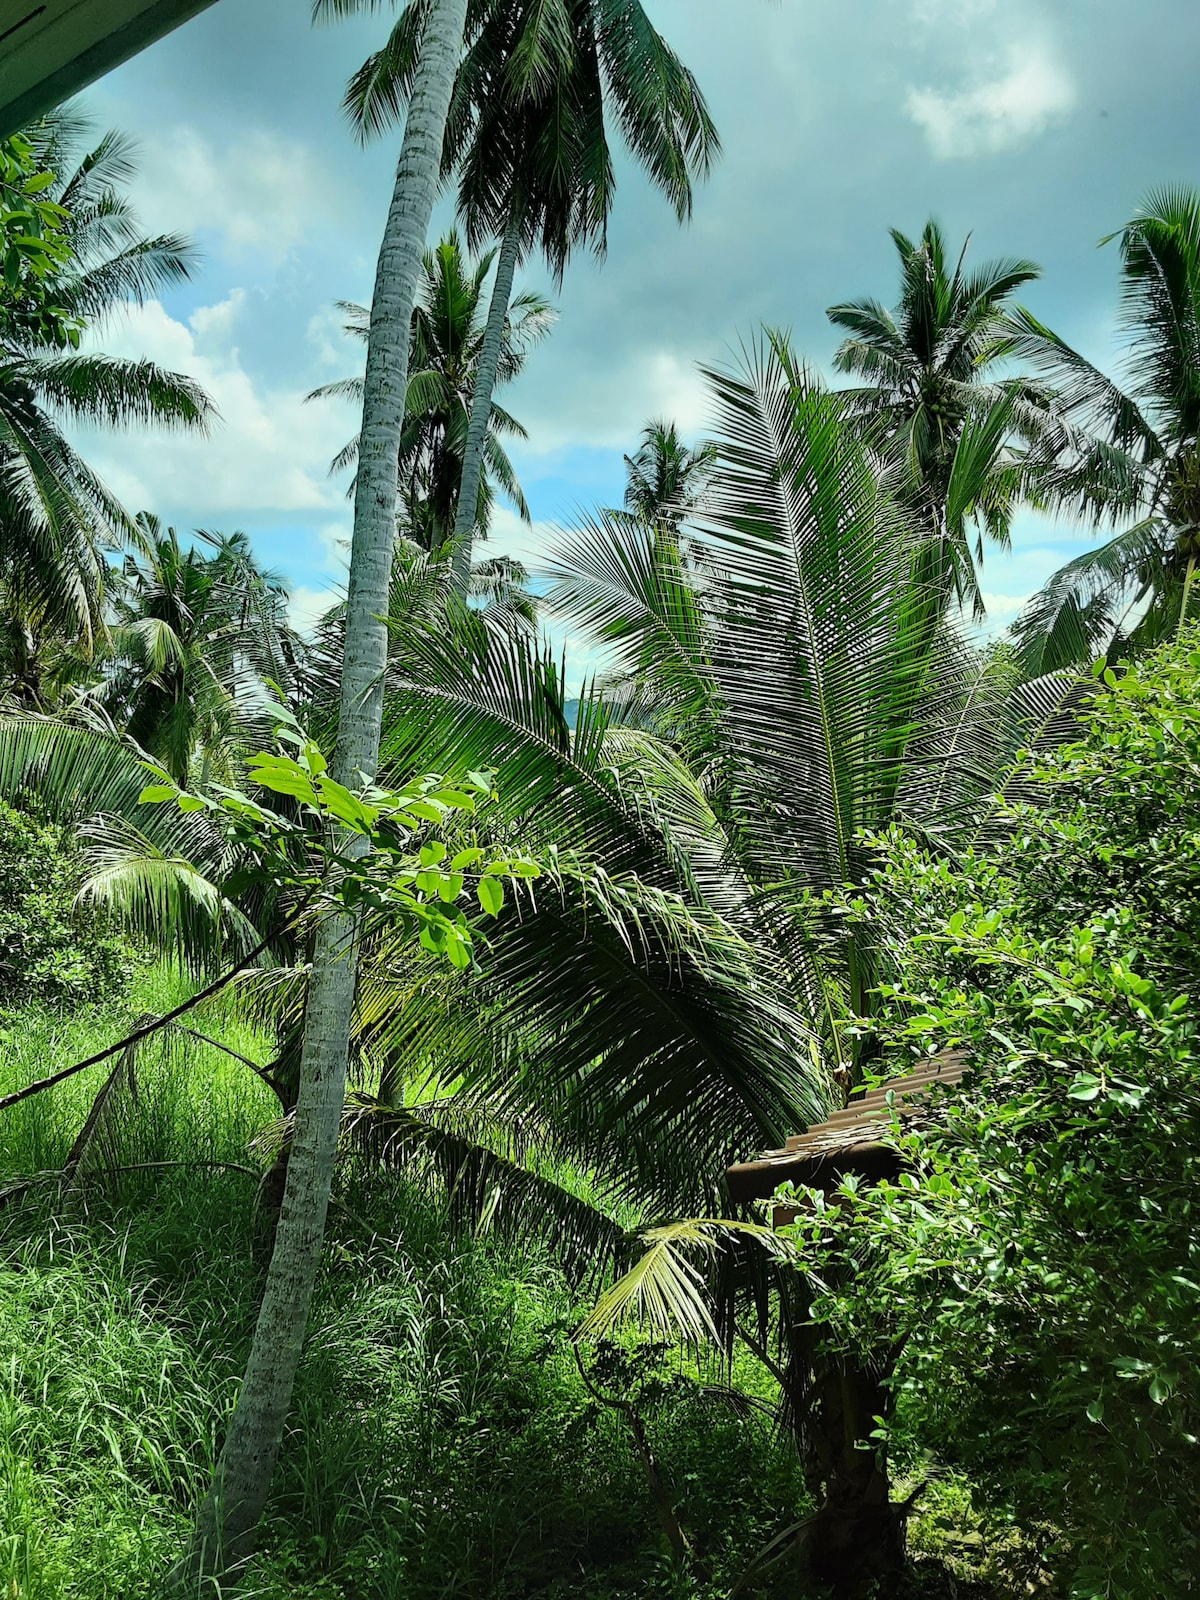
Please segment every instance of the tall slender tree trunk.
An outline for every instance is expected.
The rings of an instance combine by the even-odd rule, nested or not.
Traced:
[[[307,1007],[293,1142],[272,1257],[244,1382],[209,1494],[200,1509],[191,1549],[175,1575],[180,1590],[207,1579],[205,1594],[219,1591],[248,1555],[267,1498],[301,1353],[322,1246],[343,1106],[357,963],[355,918],[342,914],[325,918],[317,933]],[[379,752],[387,645],[386,617],[395,534],[399,443],[405,410],[410,327],[423,249],[436,196],[447,113],[464,37],[467,0],[436,0],[426,25],[376,277],[369,336],[342,675],[339,739],[332,771],[350,786],[375,777]]]
[[[471,570],[472,544],[491,418],[491,410],[521,242],[523,214],[519,201],[514,198],[500,252],[476,377],[453,535],[452,569],[456,591],[462,596],[466,594]]]

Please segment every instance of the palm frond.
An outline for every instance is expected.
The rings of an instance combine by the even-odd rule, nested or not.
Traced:
[[[1131,600],[1145,582],[1148,569],[1162,564],[1165,554],[1162,528],[1155,518],[1134,525],[1104,544],[1088,550],[1061,567],[1034,596],[1012,628],[1023,672],[1033,678],[1068,667],[1088,664],[1109,645]]]
[[[769,1254],[787,1257],[791,1248],[770,1229],[756,1224],[704,1218],[677,1222],[646,1231],[641,1237],[646,1249],[639,1261],[601,1297],[574,1336],[579,1343],[606,1337],[624,1323],[635,1320],[640,1328],[673,1342],[680,1339],[688,1343],[718,1342],[718,1334],[709,1303],[705,1279],[692,1257],[712,1257],[720,1250],[724,1237],[739,1236],[755,1240]]]

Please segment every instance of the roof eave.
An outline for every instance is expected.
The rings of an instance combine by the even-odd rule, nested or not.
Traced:
[[[146,0],[141,6],[124,6],[125,20],[110,21],[114,9],[108,0],[82,0],[36,27],[40,8],[29,0],[29,34],[25,34],[20,18],[0,42],[0,139],[32,122],[211,5],[215,0]]]

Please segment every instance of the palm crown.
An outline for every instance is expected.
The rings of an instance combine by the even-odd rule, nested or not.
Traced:
[[[639,0],[472,0],[468,13],[468,46],[460,69],[447,129],[443,163],[445,174],[459,173],[459,206],[473,244],[505,233],[515,202],[521,213],[524,245],[540,248],[558,275],[579,243],[603,249],[616,187],[607,118],[614,111],[626,143],[682,219],[691,213],[693,175],[706,173],[720,148],[716,130],[697,82],[653,26]],[[410,90],[428,5],[407,5],[383,48],[369,59],[351,81],[345,102],[364,136],[376,136],[398,121]],[[319,0],[325,10],[350,10],[344,0]]]
[[[614,113],[628,147],[683,220],[691,211],[693,178],[707,172],[720,147],[716,130],[696,81],[653,26],[639,0],[474,0],[467,13],[467,40],[446,128],[442,163],[445,178],[458,174],[458,205],[471,243],[502,238],[477,396],[470,423],[463,470],[464,494],[457,509],[455,565],[465,593],[475,484],[482,474],[488,406],[498,369],[500,333],[519,258],[539,247],[559,278],[575,248],[588,245],[603,254],[616,186],[609,123]],[[399,117],[411,88],[429,6],[407,5],[383,49],[371,57],[351,82],[345,101],[363,136],[379,134]],[[371,0],[318,0],[318,8],[340,12]]]
[[[426,551],[439,550],[454,525],[468,425],[483,340],[482,297],[495,252],[487,252],[473,265],[465,255],[458,233],[452,230],[438,246],[425,253],[418,301],[413,311],[407,413],[400,449],[400,499],[403,531]],[[528,522],[529,510],[510,459],[501,442],[504,437],[526,438],[525,428],[508,412],[493,402],[475,523],[481,537],[486,537],[497,488],[509,499],[521,517]],[[548,333],[557,315],[545,297],[530,290],[514,298],[504,327],[497,383],[509,383],[521,373],[532,347]],[[353,378],[319,388],[308,398],[343,397],[362,403],[362,378]],[[370,313],[363,307],[343,301],[347,332],[363,341],[367,335]],[[334,459],[331,470],[340,471],[357,461],[357,435]]]
[[[1027,671],[1045,671],[1065,663],[1089,660],[1097,651],[1136,648],[1156,642],[1184,614],[1188,576],[1200,551],[1200,193],[1187,187],[1153,190],[1136,216],[1121,231],[1121,329],[1127,343],[1124,386],[1112,380],[1024,309],[1013,318],[1013,345],[1055,388],[1062,427],[1053,440],[1056,454],[1046,481],[1055,506],[1098,525],[1126,524],[1116,536],[1061,568],[1036,596],[1014,629]]]
[[[101,690],[104,704],[137,744],[162,763],[178,782],[187,783],[194,758],[202,758],[205,778],[213,768],[227,781],[236,777],[238,753],[246,754],[248,739],[270,730],[260,683],[265,677],[285,688],[291,680],[296,648],[286,618],[287,591],[282,579],[258,566],[245,534],[197,533],[195,545],[183,545],[174,527],[164,529],[155,517],[139,517],[143,551],[126,559],[114,587],[113,661]]]
[[[892,439],[908,478],[908,495],[940,556],[943,582],[956,598],[983,612],[975,564],[983,558],[983,532],[1007,547],[1013,506],[1031,487],[1017,442],[1029,444],[1044,432],[1047,396],[1037,383],[1002,373],[1013,347],[1005,309],[1016,291],[1041,275],[1035,263],[1015,258],[995,260],[968,271],[965,246],[953,264],[940,228],[930,220],[918,241],[892,230],[901,271],[901,295],[894,312],[872,297],[830,307],[829,319],[848,334],[835,355],[836,368],[865,381],[847,395],[853,412]],[[971,527],[977,530],[972,554]]]
[[[104,589],[107,569],[102,552],[136,535],[127,513],[70,442],[61,420],[107,425],[204,426],[212,405],[193,382],[146,361],[119,360],[95,353],[66,350],[44,333],[19,296],[0,295],[0,578],[11,637],[7,650],[12,678],[35,705],[41,696],[38,658],[48,635],[68,638],[87,654],[104,631]],[[102,330],[106,317],[188,276],[190,247],[179,237],[144,238],[122,190],[133,170],[130,145],[111,132],[70,171],[84,124],[66,112],[35,127],[31,136],[41,165],[56,175],[45,192],[67,209],[70,258],[50,276],[45,293],[84,327]]]
[[[695,511],[711,475],[715,456],[715,446],[685,446],[675,423],[656,419],[647,424],[635,453],[625,456],[626,475],[625,508],[649,525],[658,525],[675,530],[687,516]]]

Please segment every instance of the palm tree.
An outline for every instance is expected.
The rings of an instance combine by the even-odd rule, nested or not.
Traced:
[[[573,250],[588,245],[603,253],[615,188],[608,120],[615,115],[629,149],[669,199],[681,221],[691,214],[693,175],[706,174],[720,147],[716,131],[696,81],[652,25],[640,0],[480,0],[472,17],[471,41],[458,78],[444,157],[446,174],[460,170],[458,206],[473,247],[495,237],[501,242],[464,457],[463,482],[454,528],[456,568],[465,591],[477,488],[483,468],[491,404],[515,273],[521,257],[538,247],[560,281]],[[346,103],[364,138],[391,125],[403,106],[420,31],[420,14],[410,6],[385,45],[352,79]]]
[[[1014,627],[1023,667],[1032,673],[1153,646],[1186,615],[1200,544],[1200,194],[1195,189],[1166,187],[1152,191],[1120,234],[1121,324],[1127,346],[1124,386],[1109,378],[1023,308],[1012,316],[1012,347],[1053,385],[1061,431],[1054,437],[1048,482],[1054,507],[1101,525],[1125,524],[1115,536],[1067,564],[1050,578]]]
[[[839,403],[775,345],[742,373],[712,374],[720,421],[700,534],[714,554],[699,585],[652,528],[621,512],[585,524],[557,553],[557,602],[627,665],[654,664],[632,713],[586,693],[574,728],[567,721],[563,672],[533,633],[425,600],[431,572],[414,563],[394,589],[381,775],[490,766],[500,797],[476,819],[487,843],[520,838],[549,868],[515,915],[498,921],[479,969],[457,976],[418,964],[401,929],[379,927],[367,942],[353,1020],[355,1046],[381,1073],[372,1089],[338,1105],[343,1139],[369,1156],[444,1180],[461,1219],[549,1234],[579,1272],[626,1264],[634,1241],[627,1230],[674,1216],[729,1216],[722,1177],[730,1161],[783,1138],[829,1109],[854,1074],[847,1019],[870,1012],[871,935],[825,913],[821,893],[859,880],[872,861],[863,835],[903,818],[952,844],[977,836],[997,783],[1011,792],[1028,765],[1017,755],[1051,730],[1071,680],[1008,689],[944,628],[931,645],[914,585],[919,537]],[[106,735],[26,721],[0,728],[0,794],[36,776],[46,792],[121,814],[136,802],[138,775],[119,776]],[[274,972],[260,1002],[285,1037],[304,1020],[317,974]],[[338,701],[337,662],[316,656],[307,677],[330,680],[308,709],[317,724]],[[780,1316],[792,1405],[805,1358],[799,1327]],[[591,1176],[590,1200],[559,1185],[546,1165],[561,1157]],[[207,846],[215,905],[241,870]],[[459,1087],[413,1106],[399,1089],[421,1078]],[[657,1283],[691,1270],[668,1240],[658,1254]],[[731,1337],[754,1297],[734,1280],[726,1300]],[[291,1121],[292,1165],[309,1159],[302,1105]]]
[[[636,453],[624,457],[627,475],[625,509],[646,524],[676,531],[697,508],[711,472],[715,456],[715,446],[707,445],[691,448],[685,446],[674,423],[655,419],[645,426]]]
[[[137,536],[128,515],[65,435],[63,420],[112,426],[204,427],[212,405],[194,382],[144,361],[126,361],[64,347],[57,325],[44,326],[39,301],[17,293],[0,297],[0,604],[10,693],[27,706],[47,704],[46,663],[51,656],[78,666],[104,636],[105,552]],[[191,246],[179,236],[143,237],[123,189],[135,170],[129,141],[111,131],[71,169],[86,125],[68,113],[60,113],[30,131],[36,160],[52,178],[43,193],[67,211],[64,231],[71,255],[48,274],[39,290],[75,329],[102,331],[110,316],[190,276]]]
[[[483,336],[479,315],[483,287],[495,255],[487,252],[474,267],[466,260],[457,233],[453,231],[424,257],[422,281],[412,326],[408,408],[400,455],[401,525],[407,536],[428,552],[439,551],[453,530],[469,419]],[[486,538],[497,487],[527,523],[530,513],[511,462],[500,440],[505,436],[527,438],[525,430],[515,418],[493,402],[485,472],[480,481],[475,526],[480,538]],[[557,315],[544,297],[530,290],[514,299],[505,327],[496,383],[508,383],[521,373],[531,347],[548,333]],[[319,388],[307,398],[337,397],[362,402],[362,379],[353,378]],[[361,306],[342,302],[346,332],[365,341],[370,313]],[[333,472],[352,466],[358,457],[357,436],[333,459]]]
[[[952,268],[941,229],[930,219],[917,242],[892,229],[901,272],[901,299],[893,312],[871,297],[829,307],[828,318],[847,335],[834,356],[837,370],[863,379],[863,387],[846,392],[852,413],[893,441],[907,477],[906,494],[925,531],[931,554],[931,575],[942,593],[984,615],[977,568],[983,561],[983,534],[1008,549],[1012,509],[1033,491],[1023,449],[1044,435],[1048,395],[1033,381],[1002,375],[1003,365],[1014,352],[1006,308],[1016,291],[1041,275],[1034,262],[1011,258],[987,262],[968,272],[965,244]]]
[[[842,407],[779,344],[761,350],[747,373],[711,374],[720,419],[697,536],[711,553],[699,582],[656,528],[626,513],[600,513],[555,552],[552,604],[608,649],[614,671],[638,679],[638,701],[628,709],[585,693],[574,731],[566,720],[562,673],[544,646],[471,617],[454,630],[396,620],[385,722],[384,771],[485,762],[496,770],[500,807],[480,822],[563,864],[492,935],[480,970],[432,992],[395,939],[383,943],[364,968],[361,1019],[373,1055],[395,1076],[462,1079],[459,1094],[417,1113],[385,1093],[359,1101],[352,1119],[398,1162],[432,1161],[481,1206],[488,1195],[523,1196],[578,1254],[620,1260],[630,1246],[613,1228],[624,1207],[649,1225],[671,1215],[729,1216],[722,1175],[733,1157],[778,1141],[846,1094],[870,1052],[849,1022],[872,1014],[877,956],[870,932],[826,911],[825,894],[863,881],[873,862],[869,837],[902,820],[953,847],[976,838],[992,814],[995,789],[1014,793],[1029,765],[1019,752],[1058,734],[1074,678],[1012,688],[944,625],[929,633],[919,527]],[[594,1219],[543,1183],[534,1202],[524,1187],[521,1126],[539,1149],[561,1152],[589,1175],[599,1203]],[[667,1303],[690,1272],[679,1250],[657,1242],[655,1290]],[[796,1325],[782,1319],[787,1397],[794,1406],[805,1358],[799,1307]]]
[[[440,177],[440,161],[455,74],[464,44],[468,0],[432,0],[422,8],[424,27],[371,305],[340,689],[338,743],[331,766],[334,778],[353,788],[373,779],[377,767],[388,638],[385,622],[395,537],[399,455],[406,411],[409,345],[423,253]],[[344,1098],[357,967],[354,916],[344,914],[323,920],[316,936],[305,1016],[295,1142],[281,1215],[246,1374],[209,1494],[199,1512],[193,1541],[173,1580],[181,1590],[206,1577],[219,1591],[252,1545],[280,1447],[321,1253]],[[315,0],[314,16],[335,18],[373,7],[377,0]]]
[[[240,761],[267,737],[264,680],[286,689],[292,678],[298,645],[286,621],[287,590],[282,578],[259,567],[244,534],[197,533],[198,546],[184,549],[174,528],[163,529],[155,517],[139,517],[142,550],[127,557],[114,589],[113,658],[99,695],[110,716],[181,785],[187,785],[195,759],[200,759],[199,785],[203,791],[214,776],[227,783],[238,780]]]

